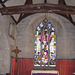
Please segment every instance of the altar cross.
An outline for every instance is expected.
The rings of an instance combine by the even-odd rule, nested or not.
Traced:
[[[17,62],[18,53],[22,51],[18,49],[18,47],[17,45],[15,50],[12,50],[13,53],[14,51],[16,55],[15,60]]]

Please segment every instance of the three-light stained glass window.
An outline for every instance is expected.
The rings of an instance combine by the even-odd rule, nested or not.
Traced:
[[[55,67],[56,65],[56,40],[55,29],[52,24],[48,21],[49,20],[45,18],[39,25],[36,29],[35,38],[35,48],[34,61],[34,66],[50,66]]]

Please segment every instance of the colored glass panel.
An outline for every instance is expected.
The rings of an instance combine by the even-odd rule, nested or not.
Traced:
[[[35,67],[36,66],[40,66],[41,60],[41,32],[39,27],[38,26],[36,30],[35,41],[35,51],[34,62]]]
[[[35,51],[34,62],[34,66],[55,66],[56,64],[56,60],[55,62],[56,58],[56,40],[55,29],[49,21],[45,18],[36,29],[35,40]]]
[[[51,32],[50,39],[51,40],[50,45],[50,54],[49,65],[56,65],[56,60],[55,62],[56,58],[56,39],[55,41],[56,37],[55,32]],[[52,30],[55,31],[54,26]]]
[[[50,29],[52,26],[53,25],[49,22],[47,23],[47,27]]]
[[[48,32],[47,28],[45,28],[43,29],[42,38],[42,66],[46,65],[47,67],[48,63],[48,43],[47,45],[48,39]]]
[[[45,23],[49,22],[48,21],[46,18],[42,21]]]
[[[41,28],[44,27],[45,24],[44,23],[40,23],[40,26]]]

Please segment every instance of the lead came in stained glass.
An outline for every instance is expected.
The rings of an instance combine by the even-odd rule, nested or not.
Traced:
[[[56,60],[55,62],[56,58],[56,40],[55,29],[49,21],[45,18],[36,29],[35,40],[35,49],[34,62],[34,66],[52,66],[52,67],[56,65]]]

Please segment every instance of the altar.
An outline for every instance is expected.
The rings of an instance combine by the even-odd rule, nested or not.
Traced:
[[[59,75],[59,72],[57,71],[51,71],[47,70],[49,71],[43,70],[32,70],[31,73],[31,75]]]
[[[75,72],[72,74],[75,75]]]

